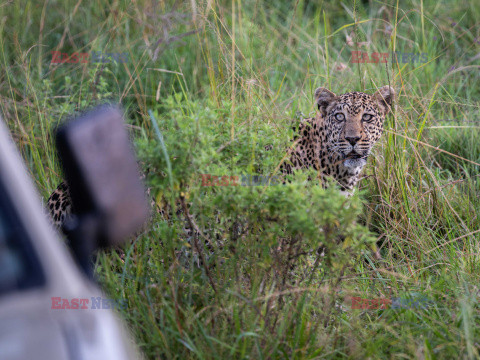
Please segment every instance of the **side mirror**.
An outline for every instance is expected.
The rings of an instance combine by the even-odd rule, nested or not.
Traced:
[[[140,179],[140,172],[125,128],[122,113],[117,106],[103,105],[60,127],[56,133],[57,150],[64,169],[65,178],[69,186],[75,215],[67,225],[67,233],[75,254],[82,264],[96,248],[119,245],[141,227],[148,217],[150,211],[143,184]]]

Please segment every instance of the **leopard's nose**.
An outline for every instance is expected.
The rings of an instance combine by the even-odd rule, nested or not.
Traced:
[[[362,138],[359,136],[356,137],[345,137],[346,140],[353,146]]]

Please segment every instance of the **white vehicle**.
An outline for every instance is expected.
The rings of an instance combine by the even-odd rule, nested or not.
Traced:
[[[0,118],[0,360],[48,360],[139,359],[140,355],[136,349],[131,337],[113,311],[104,305],[99,309],[99,301],[107,299],[99,289],[81,270],[76,264],[69,250],[49,223],[32,182],[2,120]]]

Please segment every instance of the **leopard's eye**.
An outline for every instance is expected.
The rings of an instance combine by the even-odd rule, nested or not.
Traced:
[[[345,117],[343,113],[339,113],[335,114],[335,119],[338,121],[342,121],[346,118]]]
[[[373,116],[369,114],[364,114],[363,113],[362,120],[367,121],[367,122],[372,120]]]

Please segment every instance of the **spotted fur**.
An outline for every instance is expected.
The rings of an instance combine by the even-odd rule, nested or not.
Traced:
[[[47,201],[47,205],[53,225],[58,228],[61,228],[65,220],[72,212],[72,203],[68,186],[66,182],[61,182],[55,190],[51,194]]]
[[[359,179],[360,174],[374,145],[379,139],[383,132],[383,126],[385,118],[391,108],[394,97],[394,90],[389,86],[384,86],[372,95],[361,92],[350,92],[338,96],[324,88],[318,88],[315,92],[315,99],[318,109],[316,117],[302,120],[298,128],[298,133],[288,161],[282,164],[281,171],[285,174],[290,174],[299,169],[310,168],[317,170],[321,179],[330,176],[338,183],[342,191],[349,193],[353,190]]]

